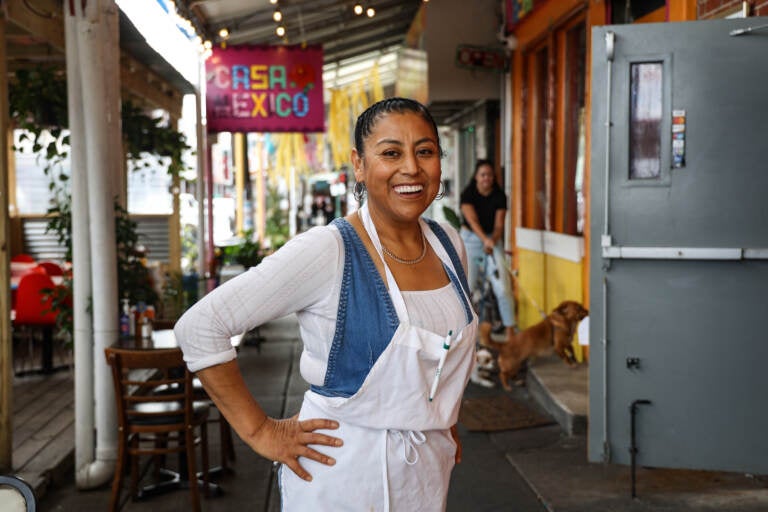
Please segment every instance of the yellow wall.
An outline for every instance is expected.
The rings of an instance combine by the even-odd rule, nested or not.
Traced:
[[[573,300],[583,303],[583,260],[578,263],[555,256],[527,249],[518,248],[519,263],[517,284],[516,288],[518,305],[518,322],[521,330],[537,323],[542,319],[540,309],[547,313],[551,312],[559,303],[565,300]],[[585,357],[576,335],[573,342],[575,356],[580,363]]]
[[[545,261],[544,254],[526,249],[518,249],[518,271],[517,282],[515,287],[518,306],[518,324],[520,328],[524,329],[539,322],[542,318],[538,308],[545,309],[544,294],[544,267]]]

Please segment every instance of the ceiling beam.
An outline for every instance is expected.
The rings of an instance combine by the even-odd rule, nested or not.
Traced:
[[[336,48],[327,52],[324,49],[324,60],[326,64],[341,62],[349,59],[361,54],[384,50],[396,46],[402,46],[403,39],[401,33],[386,39],[376,40],[365,43],[343,48]]]
[[[7,21],[16,25],[39,40],[44,41],[63,52],[65,47],[63,13],[61,5],[51,0],[35,0],[33,9],[30,3],[22,0],[4,0],[5,13]]]
[[[10,39],[7,46],[6,59],[9,61],[23,61],[39,63],[40,62],[65,62],[65,57],[63,53],[54,49],[49,45],[44,43],[32,44],[16,44]]]
[[[148,104],[152,108],[159,108],[167,111],[173,120],[181,118],[183,96],[179,91],[156,73],[136,59],[122,51],[121,55],[120,78],[124,96],[135,96],[146,102],[144,106]]]

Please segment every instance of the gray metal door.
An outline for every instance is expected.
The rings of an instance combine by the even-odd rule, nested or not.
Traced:
[[[592,30],[591,223],[590,407],[589,460],[630,463],[631,405],[636,403],[637,464],[647,466],[768,473],[768,209],[768,18],[597,27]]]

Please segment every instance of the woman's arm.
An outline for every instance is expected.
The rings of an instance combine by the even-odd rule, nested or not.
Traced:
[[[235,358],[235,352],[231,345],[230,338],[271,320],[297,311],[330,307],[328,301],[340,282],[338,270],[344,260],[337,231],[333,228],[323,227],[313,229],[294,238],[279,250],[266,258],[257,266],[218,287],[200,299],[180,318],[173,329],[190,370],[196,372],[206,367],[223,363]]]
[[[319,429],[335,429],[339,426],[337,422],[329,419],[310,419],[299,421],[297,416],[285,419],[275,419],[268,417],[261,407],[252,396],[245,383],[236,361],[232,360],[228,362],[203,369],[197,373],[205,389],[217,407],[244,442],[256,452],[268,459],[285,464],[301,478],[308,481],[312,479],[311,475],[299,464],[298,457],[305,457],[327,465],[335,465],[335,459],[307,446],[311,444],[337,447],[342,445],[342,439],[314,432]]]
[[[479,220],[475,209],[473,205],[469,203],[462,203],[460,207],[465,220],[472,230],[480,239],[483,243],[484,251],[489,254],[493,251],[494,240],[485,233],[479,223]]]
[[[495,213],[494,222],[494,227],[493,232],[491,237],[494,244],[500,240],[503,236],[504,228],[506,213],[506,209],[497,209]]]

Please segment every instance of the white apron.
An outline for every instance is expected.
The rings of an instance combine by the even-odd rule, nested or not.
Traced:
[[[286,465],[279,468],[283,511],[418,512],[445,510],[448,485],[455,461],[456,445],[448,429],[457,422],[460,403],[473,365],[477,319],[472,311],[472,321],[453,338],[433,401],[428,399],[446,333],[437,334],[410,324],[402,295],[385,262],[388,290],[396,309],[400,323],[389,345],[378,358],[359,390],[351,397],[329,397],[307,390],[299,415],[299,419],[330,418],[337,420],[341,426],[336,430],[318,431],[343,439],[343,447],[312,446],[317,450],[336,458],[335,466],[328,466],[300,457],[300,463],[314,477],[310,483],[300,479]],[[443,262],[457,274],[447,253],[438,239],[422,219],[422,228],[430,244]],[[381,245],[365,205],[361,211],[364,225],[381,257]]]

